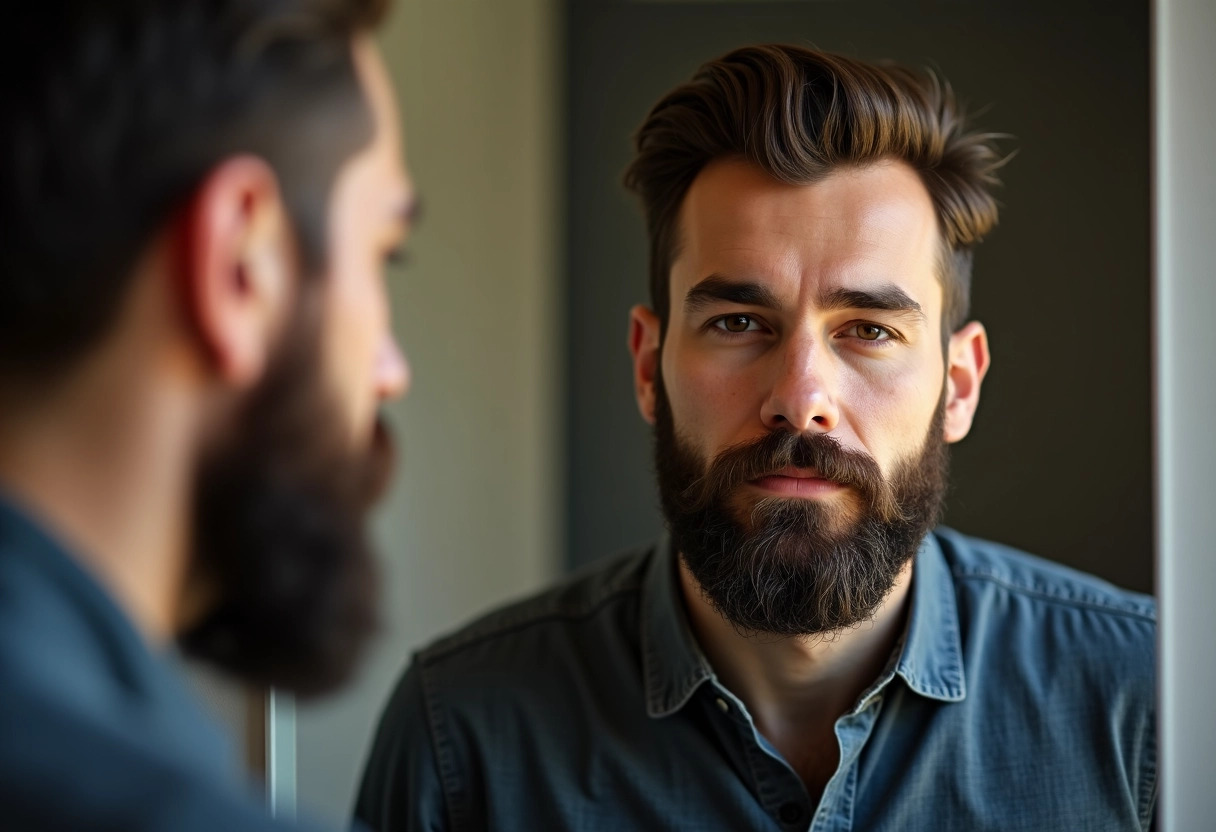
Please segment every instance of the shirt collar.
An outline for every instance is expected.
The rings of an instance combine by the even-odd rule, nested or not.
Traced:
[[[677,576],[678,564],[671,547],[669,535],[664,534],[658,542],[648,565],[643,586],[641,616],[642,659],[648,715],[653,718],[665,717],[681,709],[701,684],[712,677],[713,673],[691,630]]]
[[[909,618],[903,648],[895,671],[912,690],[928,698],[951,702],[963,701],[966,692],[956,594],[951,574],[935,534],[930,533],[924,540],[916,556],[912,586]]]
[[[670,538],[665,534],[658,542],[647,569],[643,587],[641,628],[644,682],[649,717],[662,718],[680,710],[701,684],[714,675],[692,632],[677,577],[677,560],[671,549]],[[928,698],[951,702],[963,701],[966,693],[956,595],[951,574],[934,534],[927,535],[917,552],[911,591],[909,618],[895,671],[912,690]]]
[[[26,613],[48,656],[71,657],[72,673],[81,680],[78,690],[68,691],[64,698],[89,702],[87,707],[109,707],[111,702],[121,703],[125,714],[140,713],[168,751],[179,754],[179,761],[204,768],[221,779],[228,781],[236,770],[231,744],[214,719],[203,711],[174,664],[174,653],[158,650],[148,643],[125,612],[93,574],[55,536],[50,524],[6,494],[0,491],[0,569],[21,569],[38,583],[18,584],[27,592],[42,592],[46,595],[26,595]],[[112,684],[122,693],[115,699],[104,692]]]
[[[68,551],[65,545],[53,535],[48,524],[14,498],[0,491],[0,545],[9,557],[18,557],[52,580],[57,591],[70,595],[76,608],[88,611],[93,629],[100,627],[121,641],[124,649],[134,654],[147,652],[146,644],[126,615],[89,569]]]

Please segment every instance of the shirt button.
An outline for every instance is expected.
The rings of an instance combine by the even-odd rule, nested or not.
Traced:
[[[716,703],[719,709],[724,713],[728,713],[730,708],[730,707],[726,700],[721,697],[716,698]]]
[[[779,809],[778,815],[781,821],[786,824],[792,824],[800,822],[804,816],[804,811],[802,806],[797,803],[791,802],[782,805]]]

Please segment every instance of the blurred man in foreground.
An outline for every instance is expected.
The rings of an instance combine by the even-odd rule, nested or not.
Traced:
[[[972,249],[996,222],[995,173],[1002,159],[988,136],[967,128],[947,87],[925,75],[794,47],[744,48],[709,64],[655,105],[640,130],[627,182],[645,206],[651,245],[651,306],[633,309],[629,339],[639,408],[654,428],[655,465],[669,535],[650,546],[603,561],[554,590],[491,615],[419,653],[388,706],[364,778],[357,815],[379,830],[960,830],[1009,829],[1132,830],[1149,826],[1157,791],[1154,738],[1154,609],[1152,600],[1013,550],[937,527],[947,480],[947,445],[967,436],[990,360],[985,329],[967,318]]]
[[[374,566],[363,517],[388,480],[392,449],[377,416],[380,402],[405,392],[409,372],[391,334],[383,269],[409,232],[414,194],[404,169],[392,88],[370,35],[385,11],[377,0],[246,0],[187,2],[50,0],[14,11],[3,29],[0,126],[0,684],[0,795],[4,829],[225,830],[272,828],[264,808],[248,791],[227,741],[197,707],[164,655],[175,644],[251,683],[313,696],[345,681],[375,627]]]

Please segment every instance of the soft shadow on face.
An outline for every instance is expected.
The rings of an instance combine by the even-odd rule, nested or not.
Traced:
[[[306,301],[266,377],[233,422],[229,434],[208,453],[197,481],[193,567],[197,579],[213,587],[219,604],[180,638],[183,649],[255,684],[278,687],[306,696],[330,691],[350,678],[377,626],[377,570],[366,527],[367,514],[390,482],[394,454],[390,434],[379,421],[368,447],[351,448],[349,428],[321,370],[320,330],[322,286],[305,287]]]
[[[939,520],[947,480],[948,456],[943,436],[944,398],[939,402],[920,453],[897,463],[891,476],[885,479],[875,461],[864,453],[848,450],[828,435],[775,430],[753,442],[733,446],[707,461],[678,436],[661,376],[656,377],[654,451],[661,501],[674,544],[708,601],[741,631],[789,636],[824,634],[854,626],[873,616],[925,535]],[[858,512],[808,499],[762,498],[743,509],[739,492],[750,481],[791,466],[814,469],[820,476],[850,488],[861,504]]]

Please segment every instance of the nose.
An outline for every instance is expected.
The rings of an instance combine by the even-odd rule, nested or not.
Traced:
[[[386,333],[377,352],[374,376],[377,397],[381,402],[404,396],[409,388],[411,375],[408,363],[394,336],[390,333]]]
[[[797,432],[812,432],[829,433],[838,426],[839,412],[832,386],[830,359],[823,345],[809,336],[799,336],[789,340],[777,356],[776,377],[762,407],[761,418],[765,426],[771,430],[782,429]]]

